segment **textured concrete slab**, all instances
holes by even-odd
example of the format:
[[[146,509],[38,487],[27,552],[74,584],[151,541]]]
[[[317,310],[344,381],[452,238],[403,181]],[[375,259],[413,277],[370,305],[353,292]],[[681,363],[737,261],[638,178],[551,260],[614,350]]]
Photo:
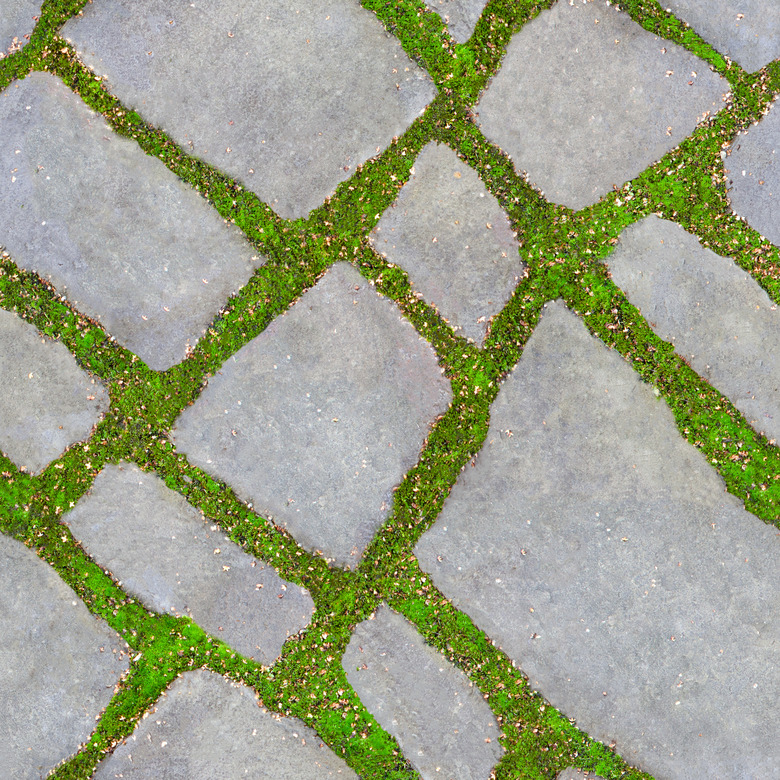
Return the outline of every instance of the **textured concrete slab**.
[[[673,343],[676,349],[697,372],[730,398],[752,426],[772,439],[780,440],[780,312],[767,294],[748,273],[740,269],[731,259],[722,257],[701,246],[698,240],[675,223],[651,215],[623,231],[614,253],[606,259],[613,279],[639,309],[660,337]]]
[[[528,674],[532,686],[594,738],[611,742],[625,759],[656,776],[689,780],[707,777],[778,778],[780,747],[776,737],[776,704],[780,690],[780,577],[777,530],[746,512],[702,455],[680,437],[669,409],[614,351],[607,350],[561,302],[548,305],[518,364],[504,384],[492,410],[489,433],[475,464],[461,475],[434,526],[420,539],[415,553],[438,587],[474,620]]]
[[[36,475],[73,443],[86,439],[109,407],[109,396],[103,385],[80,368],[69,351],[62,343],[43,337],[35,327],[11,312],[0,310],[0,448],[15,464]]]
[[[6,536],[0,545],[0,765],[3,777],[25,780],[47,776],[51,769],[78,749],[94,730],[96,717],[109,703],[116,683],[129,666],[125,643],[104,622],[93,617],[76,595],[59,577],[54,570],[20,542]]]
[[[41,6],[40,0],[3,0],[0,10],[0,60],[6,55],[22,48],[27,41],[34,28]]]
[[[440,15],[448,26],[449,33],[456,42],[464,43],[470,38],[486,4],[486,0],[425,0],[425,5]]]
[[[342,565],[354,565],[391,509],[394,488],[416,460],[431,425],[451,401],[451,385],[440,373],[432,347],[420,337],[391,301],[376,294],[359,273],[346,263],[337,263],[289,310],[225,363],[193,406],[188,407],[178,419],[171,434],[177,448],[198,466],[230,484],[244,500],[253,502],[256,511],[288,529],[304,548],[320,551]]]
[[[178,780],[182,778],[247,778],[251,780],[324,780],[328,778],[357,779],[357,775],[321,741],[315,732],[295,718],[281,718],[259,706],[253,691],[245,686],[233,683],[211,672],[200,670],[179,676],[157,703],[150,716],[140,721],[132,735],[98,766],[95,780],[132,779]]]
[[[717,50],[735,60],[748,71],[754,71],[780,56],[780,6],[773,0],[669,0],[663,5],[679,18],[686,22],[700,35]]]
[[[261,262],[238,229],[223,222],[216,212],[157,159],[146,155],[134,142],[114,134],[105,122],[54,76],[36,71],[0,93],[0,239],[20,267],[39,273],[86,314],[99,320],[111,335],[155,369],[163,370],[184,359],[188,347],[195,344],[228,296],[242,286]]]
[[[495,717],[479,691],[462,672],[433,647],[427,645],[414,626],[402,616],[383,604],[373,617],[358,625],[341,660],[349,681],[366,707],[385,730],[395,737],[409,761],[425,780],[444,777],[462,780],[486,780],[505,751],[498,742],[500,730]]]
[[[780,163],[777,159],[777,151],[780,146],[780,109],[775,102],[769,112],[757,126],[750,127],[747,133],[738,135],[731,144],[728,156],[724,161],[725,171],[729,174],[728,195],[734,212],[746,219],[749,225],[780,247]]]
[[[392,206],[385,211],[370,239],[375,249],[408,272],[413,285],[458,330],[481,345],[487,332],[490,318],[504,307],[525,268],[518,255],[518,244],[507,217],[496,199],[485,188],[478,175],[446,145],[431,142],[421,151],[414,164],[414,172]]]
[[[593,773],[571,768],[569,768],[558,774],[555,780],[603,780],[605,779]]]
[[[559,2],[524,26],[510,43],[501,68],[476,107],[483,132],[511,156],[517,171],[526,171],[530,182],[542,190],[548,199],[577,210],[594,203],[608,191],[634,177],[690,135],[702,115],[719,111],[729,84],[711,71],[708,65],[675,44],[648,33],[623,12],[601,0]]]
[[[266,665],[273,663],[280,654],[286,638],[308,625],[314,612],[313,600],[305,589],[284,581],[273,568],[247,554],[217,527],[212,525],[179,494],[171,490],[156,476],[145,473],[133,464],[106,465],[96,479],[91,490],[63,519],[88,553],[121,582],[124,588],[154,610],[190,617],[207,631],[231,645],[236,650]]]
[[[317,206],[361,164],[385,147],[422,112],[436,93],[431,79],[407,57],[397,40],[386,33],[375,15],[352,0],[310,0],[296,8],[278,0],[216,0],[195,4],[185,0],[110,0],[85,7],[83,16],[66,23],[61,33],[76,46],[79,56],[99,74],[107,74],[111,91],[191,152],[239,180],[285,218],[301,217]]]

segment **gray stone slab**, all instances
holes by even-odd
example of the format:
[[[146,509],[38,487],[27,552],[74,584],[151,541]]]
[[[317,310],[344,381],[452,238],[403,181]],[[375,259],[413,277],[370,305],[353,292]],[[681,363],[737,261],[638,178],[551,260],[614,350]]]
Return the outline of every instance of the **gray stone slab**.
[[[193,153],[236,178],[285,218],[301,217],[322,203],[357,167],[385,147],[417,117],[436,93],[431,79],[404,54],[399,42],[387,33],[375,16],[354,0],[311,0],[296,7],[280,0],[208,0],[196,4],[185,0],[109,0],[85,7],[83,15],[68,22],[61,33],[76,46],[79,56],[99,74],[107,74],[110,88],[126,105],[131,106]]]
[[[145,473],[132,463],[106,466],[96,479],[91,490],[63,519],[89,554],[120,581],[123,587],[153,609],[191,618],[207,631],[229,644],[236,650],[266,665],[272,664],[280,654],[285,640],[309,624],[314,611],[313,599],[305,589],[283,580],[272,567],[248,555],[216,526],[210,526],[201,513],[154,475]]]
[[[73,443],[87,438],[109,407],[108,393],[100,382],[81,369],[69,351],[63,344],[44,337],[36,328],[11,312],[0,310],[0,449],[16,464],[30,473],[37,474]]]
[[[132,735],[114,750],[113,754],[98,766],[95,776],[96,780],[130,779],[183,780],[198,778],[229,780],[244,778],[251,780],[324,780],[328,778],[357,779],[357,775],[321,741],[314,731],[295,718],[280,717],[259,706],[254,691],[205,670],[197,670],[180,676],[161,697],[149,715],[140,721]]]
[[[735,60],[745,69],[752,72],[780,56],[780,7],[775,0],[669,0],[663,5],[688,24],[717,50]]]
[[[3,0],[0,6],[0,59],[4,58],[5,55],[21,49],[27,41],[26,37],[32,33],[41,7],[41,0]]]
[[[593,773],[571,768],[569,768],[558,774],[556,780],[603,780],[605,779]]]
[[[723,95],[729,91],[728,83],[712,72],[707,64],[676,45],[647,32],[624,13],[602,0],[559,2],[524,26],[510,43],[501,68],[476,107],[484,134],[510,154],[517,170],[527,172],[529,180],[550,200],[577,210],[592,204],[614,187],[632,179],[688,136],[704,113],[716,113],[723,105]]]
[[[196,402],[179,417],[172,431],[173,442],[198,466],[230,484],[244,500],[253,502],[256,511],[288,529],[304,548],[321,552],[341,565],[353,565],[391,510],[394,488],[416,460],[431,425],[451,401],[451,385],[441,374],[433,349],[421,338],[392,302],[377,294],[359,273],[346,263],[337,263],[290,309],[225,363]]]
[[[105,122],[54,76],[37,71],[0,93],[0,239],[20,267],[40,273],[85,314],[97,319],[111,334],[153,368],[163,370],[182,360],[230,295],[241,287],[261,262],[237,227],[226,224],[203,199],[154,158],[145,154],[134,142],[114,134]]]
[[[594,738],[615,744],[622,757],[657,777],[692,780],[708,777],[780,778],[780,749],[775,720],[780,689],[780,574],[777,530],[745,511],[700,452],[681,439],[669,409],[617,353],[604,347],[561,302],[547,307],[520,360],[494,402],[488,436],[475,465],[463,471],[438,519],[415,548],[421,565],[438,587],[474,620],[528,674],[531,685]]]
[[[486,4],[486,0],[425,0],[425,5],[440,15],[448,26],[449,32],[455,41],[464,43],[470,38]]]
[[[59,577],[54,570],[20,542],[3,536],[0,545],[0,769],[3,777],[24,780],[43,777],[57,764],[75,752],[94,730],[96,717],[109,703],[116,683],[129,666],[126,644],[104,622],[92,616],[76,595]]]
[[[747,133],[741,133],[733,140],[724,162],[725,172],[729,174],[728,195],[734,212],[746,219],[749,225],[780,247],[780,161],[776,158],[780,144],[780,108],[774,103],[770,111],[757,126],[750,127]]]
[[[613,279],[639,309],[660,337],[673,343],[677,352],[700,374],[731,399],[752,426],[772,439],[780,440],[780,312],[766,293],[748,273],[736,266],[732,260],[715,254],[677,224],[652,215],[625,229],[614,252],[606,259]]]
[[[367,708],[383,728],[395,737],[407,758],[424,780],[436,778],[456,778],[460,780],[487,780],[505,751],[498,742],[500,730],[495,717],[479,691],[466,675],[434,648],[426,644],[414,626],[401,615],[382,604],[371,618],[358,625],[342,658],[342,664],[348,680]]]
[[[370,239],[375,249],[408,272],[413,286],[458,330],[481,345],[487,332],[490,318],[503,307],[517,284],[525,268],[518,255],[518,244],[507,217],[496,199],[486,190],[477,173],[458,157],[448,146],[431,142],[421,152],[415,162],[412,175],[391,207],[385,211]]]

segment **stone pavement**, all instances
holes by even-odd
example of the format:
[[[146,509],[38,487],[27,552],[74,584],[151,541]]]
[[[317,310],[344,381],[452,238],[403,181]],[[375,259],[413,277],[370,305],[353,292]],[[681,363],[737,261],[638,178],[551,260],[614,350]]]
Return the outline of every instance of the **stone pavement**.
[[[278,0],[9,0],[0,14],[0,778],[392,778],[610,780],[780,780],[777,704],[780,695],[780,182],[780,7],[772,0],[541,0],[313,0],[299,6]]]

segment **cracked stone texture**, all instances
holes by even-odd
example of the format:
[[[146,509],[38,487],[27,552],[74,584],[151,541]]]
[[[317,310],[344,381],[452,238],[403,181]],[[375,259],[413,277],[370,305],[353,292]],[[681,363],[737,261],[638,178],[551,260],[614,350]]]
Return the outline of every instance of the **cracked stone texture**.
[[[39,473],[71,444],[89,437],[93,428],[109,408],[109,396],[103,385],[80,368],[65,345],[42,336],[37,329],[12,312],[0,310],[0,449],[16,464],[32,474]]]
[[[780,56],[780,5],[774,0],[669,0],[662,5],[688,24],[701,36],[717,50],[735,60],[748,71],[755,71]]]
[[[307,549],[321,551],[341,565],[354,565],[390,511],[394,488],[416,461],[432,422],[446,410],[451,398],[450,382],[440,372],[433,349],[423,340],[391,301],[377,294],[356,270],[345,263],[337,263],[285,313],[225,363],[192,407],[188,407],[178,419],[171,434],[176,446],[196,465],[230,484],[244,500],[254,502],[255,511],[283,526]]]
[[[652,215],[625,229],[614,252],[606,261],[614,281],[640,311],[660,337],[673,343],[677,352],[701,375],[720,391],[728,396],[752,426],[769,438],[780,439],[780,312],[767,294],[749,274],[738,267],[730,258],[722,257],[705,248],[679,225]]]
[[[437,650],[426,643],[413,625],[401,615],[382,603],[374,616],[358,625],[342,658],[342,664],[348,680],[366,707],[384,729],[396,738],[406,757],[425,780],[445,777],[460,780],[486,780],[505,751],[498,742],[500,730],[496,719],[479,690],[471,684],[467,676]]]
[[[107,74],[111,91],[145,118],[168,133],[187,150],[239,180],[284,218],[302,217],[322,203],[356,168],[399,136],[435,96],[436,89],[428,76],[406,56],[398,41],[386,32],[374,14],[354,0],[310,0],[296,8],[281,0],[210,0],[196,5],[185,0],[107,0],[84,8],[83,16],[67,22],[61,34],[73,43],[83,61],[99,74]]]
[[[757,126],[750,127],[747,133],[741,133],[733,141],[728,155],[724,161],[725,170],[729,177],[728,195],[733,211],[747,220],[748,224],[776,245],[780,247],[780,163],[777,159],[777,151],[780,146],[780,110],[774,102],[772,108]]]
[[[35,24],[35,18],[40,13],[41,4],[40,0],[2,0],[0,7],[0,59],[2,59],[5,53],[14,51],[23,46],[27,42],[24,37],[33,31]]]
[[[286,638],[308,625],[314,612],[313,600],[305,589],[282,580],[273,568],[247,554],[207,520],[179,494],[170,489],[157,476],[145,473],[132,463],[107,465],[97,477],[90,492],[62,519],[88,553],[122,583],[124,588],[152,609],[190,617],[203,628],[241,653],[268,666],[280,655]]]
[[[243,285],[261,262],[237,227],[226,224],[208,204],[157,159],[145,154],[133,140],[121,138],[56,77],[37,71],[8,87],[0,96],[0,239],[18,265],[47,279],[79,309],[102,324],[112,336],[143,359],[153,369],[164,370],[184,359],[188,346],[195,344],[228,296]]]
[[[456,42],[465,43],[471,36],[486,4],[486,0],[425,0],[426,6],[439,14],[447,25],[451,36]]]
[[[96,619],[53,569],[19,541],[5,536],[0,547],[0,765],[3,777],[24,780],[46,776],[53,767],[76,751],[89,737],[95,726],[95,718],[109,703],[116,683],[129,666],[125,643],[101,620]]]
[[[458,330],[481,345],[486,335],[490,317],[498,312],[507,301],[525,269],[518,256],[518,244],[507,217],[496,199],[486,190],[477,173],[458,157],[448,146],[431,142],[423,148],[415,162],[411,178],[401,190],[395,203],[385,211],[370,239],[376,250],[407,271],[413,286]]]
[[[548,305],[519,362],[494,401],[487,439],[474,464],[461,474],[432,529],[423,535],[415,550],[423,570],[527,673],[532,686],[594,738],[615,743],[624,759],[658,777],[697,780],[704,777],[778,778],[780,749],[775,726],[780,677],[777,648],[780,644],[780,579],[777,529],[748,514],[700,453],[681,438],[669,409],[617,353],[609,350],[560,301]]]
[[[316,733],[297,719],[277,716],[260,707],[253,690],[205,670],[197,670],[178,677],[158,701],[150,716],[140,721],[133,734],[115,749],[112,755],[99,765],[94,776],[96,780],[123,778],[127,780],[182,780],[186,778],[213,778],[217,780],[244,778],[251,780],[325,780],[329,778],[357,779],[357,775],[319,739]]]
[[[476,107],[483,132],[511,156],[517,171],[526,171],[529,179],[548,199],[577,210],[593,204],[611,189],[636,176],[691,134],[702,114],[717,112],[730,85],[710,70],[707,64],[679,47],[644,30],[626,14],[600,0],[588,1],[557,2],[523,27],[511,40],[501,67]]]

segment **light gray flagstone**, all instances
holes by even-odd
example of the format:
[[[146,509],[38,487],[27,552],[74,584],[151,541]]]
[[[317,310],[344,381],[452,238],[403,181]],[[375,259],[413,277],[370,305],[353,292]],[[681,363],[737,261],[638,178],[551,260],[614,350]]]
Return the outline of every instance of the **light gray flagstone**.
[[[464,43],[470,38],[486,4],[486,0],[425,0],[426,6],[440,15],[447,25],[450,34],[458,43]]]
[[[36,19],[41,7],[41,0],[2,0],[0,7],[0,60],[8,53],[21,49],[27,42],[25,36],[29,36],[33,31]]]

